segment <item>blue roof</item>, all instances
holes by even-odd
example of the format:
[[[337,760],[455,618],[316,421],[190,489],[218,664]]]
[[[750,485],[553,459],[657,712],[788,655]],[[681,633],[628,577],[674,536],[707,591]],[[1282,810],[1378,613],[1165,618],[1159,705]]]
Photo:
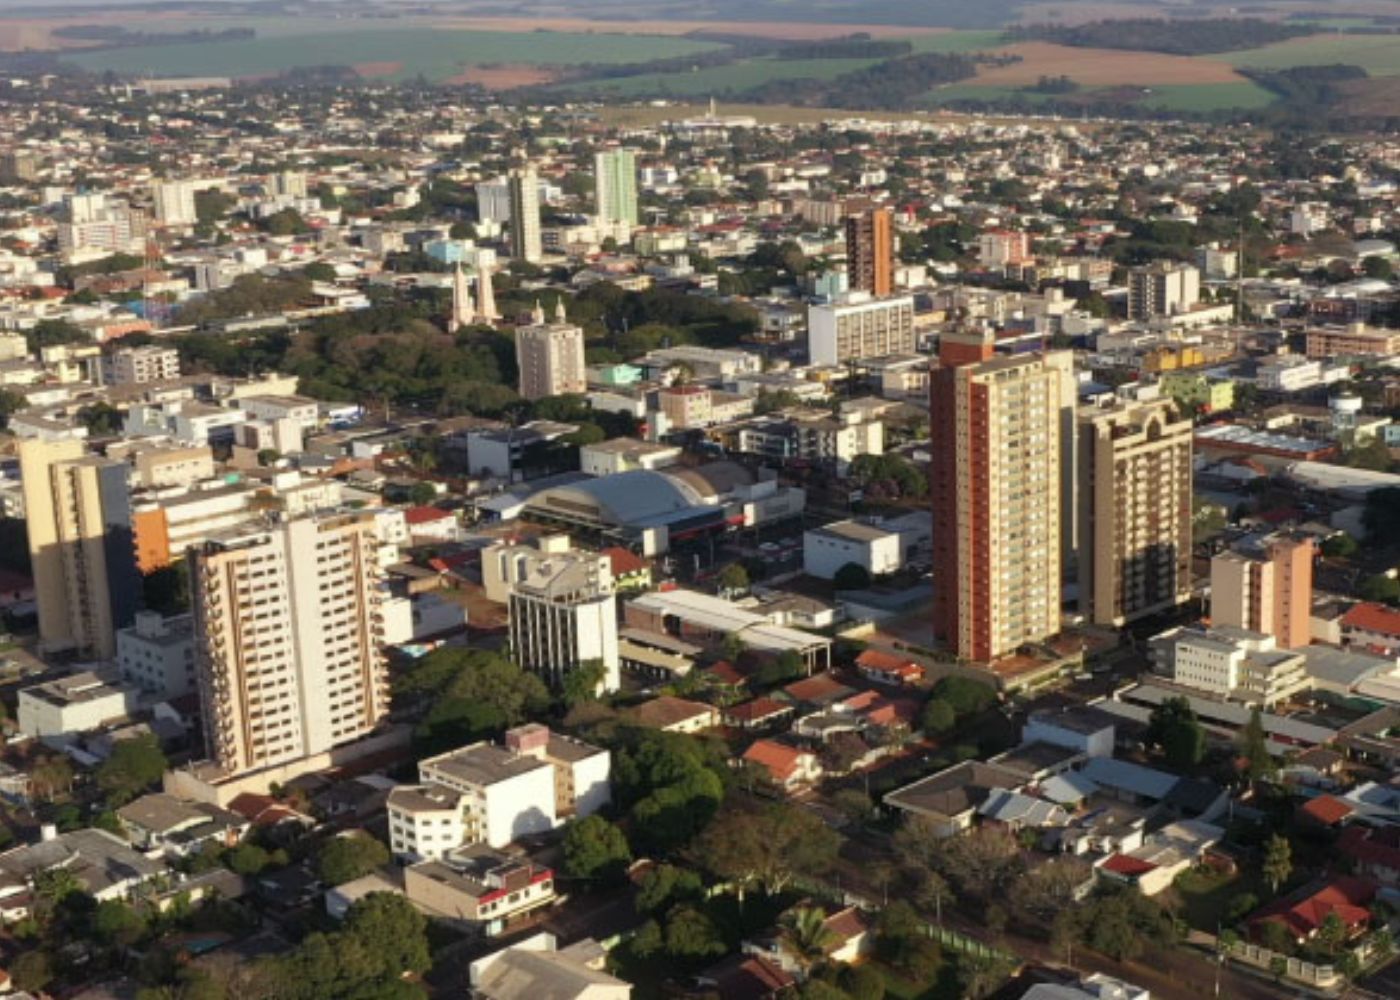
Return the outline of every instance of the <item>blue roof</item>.
[[[634,470],[580,482],[542,492],[531,498],[530,505],[549,510],[548,496],[596,506],[600,518],[607,524],[637,526],[666,523],[680,516],[687,516],[709,509],[693,491],[676,479],[655,471]]]

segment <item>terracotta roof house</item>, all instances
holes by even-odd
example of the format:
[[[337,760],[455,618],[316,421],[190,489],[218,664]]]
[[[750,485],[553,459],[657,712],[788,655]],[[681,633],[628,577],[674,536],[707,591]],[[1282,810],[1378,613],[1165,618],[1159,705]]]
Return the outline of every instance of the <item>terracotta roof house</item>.
[[[1341,617],[1342,636],[1344,644],[1391,653],[1400,653],[1400,612],[1377,603],[1362,602],[1354,606]]]
[[[719,722],[719,710],[708,704],[667,695],[662,695],[634,707],[628,713],[630,720],[641,726],[669,732],[690,733],[717,726]]]
[[[900,686],[916,684],[924,678],[924,668],[908,658],[876,649],[867,649],[859,654],[855,661],[858,671],[867,678],[878,683]]]
[[[797,985],[794,977],[774,963],[761,956],[740,954],[731,956],[704,970],[695,977],[705,996],[717,996],[722,1000],[774,1000]]]
[[[775,724],[781,719],[792,714],[794,710],[792,706],[765,696],[725,708],[722,719],[726,725],[743,730],[757,730],[766,728]]]
[[[1322,887],[1278,901],[1256,912],[1249,920],[1250,928],[1256,932],[1267,922],[1280,923],[1297,942],[1306,941],[1315,935],[1329,915],[1336,914],[1352,934],[1365,928],[1370,920],[1369,906],[1376,896],[1376,884],[1367,879],[1352,877],[1338,877]]]
[[[1299,807],[1298,812],[1300,816],[1308,821],[1323,827],[1334,827],[1339,825],[1354,813],[1352,806],[1341,799],[1325,794],[1314,797]]]
[[[789,791],[816,781],[820,777],[821,768],[816,755],[809,751],[779,743],[773,740],[761,739],[752,744],[745,752],[742,759],[746,762],[764,769],[776,784]]]

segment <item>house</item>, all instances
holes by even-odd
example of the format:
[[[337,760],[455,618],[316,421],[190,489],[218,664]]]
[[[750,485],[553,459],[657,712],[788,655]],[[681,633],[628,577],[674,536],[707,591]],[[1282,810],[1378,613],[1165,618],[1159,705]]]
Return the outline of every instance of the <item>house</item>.
[[[924,668],[908,658],[875,649],[866,649],[858,655],[855,662],[857,669],[863,677],[874,682],[898,687],[917,685],[924,677]]]
[[[794,703],[809,709],[821,709],[848,698],[856,692],[829,673],[820,673],[785,685],[782,690],[783,695]]]
[[[249,821],[238,814],[208,803],[184,801],[166,793],[152,793],[141,797],[116,810],[117,818],[131,843],[143,851],[161,850],[167,857],[183,857],[201,850],[205,842],[227,847],[235,845],[250,826]]]
[[[1355,813],[1353,807],[1343,800],[1331,795],[1323,794],[1309,799],[1296,810],[1301,821],[1323,828],[1334,828],[1341,825]]]
[[[1089,757],[1112,757],[1115,745],[1117,718],[1104,710],[1085,705],[1077,705],[1054,711],[1038,711],[1031,714],[1023,730],[1022,739],[1024,743],[1041,742],[1076,750]]]
[[[1002,788],[991,789],[987,798],[977,809],[977,814],[984,823],[989,823],[1004,827],[1014,833],[1027,829],[1034,830],[1046,827],[1063,827],[1069,822],[1069,813],[1062,807],[1043,799]]]
[[[62,867],[73,874],[81,889],[99,901],[127,898],[139,887],[168,873],[169,869],[163,862],[145,857],[116,836],[104,830],[88,828],[58,834],[53,827],[44,827],[40,843],[21,846],[0,854],[0,908],[9,920],[15,912],[21,917],[28,915],[34,880],[40,873]]]
[[[796,985],[795,977],[773,961],[761,955],[739,954],[730,956],[700,972],[695,978],[698,988],[696,996],[717,997],[721,1000],[775,1000],[791,991]]]
[[[1341,623],[1342,638],[1344,645],[1363,649],[1390,656],[1400,655],[1400,612],[1377,603],[1363,602],[1355,605],[1342,616]]]
[[[817,781],[821,775],[821,767],[815,753],[767,739],[759,739],[746,750],[742,758],[746,763],[756,766],[765,771],[774,783],[789,792]]]
[[[924,817],[933,821],[935,836],[950,837],[971,828],[977,809],[997,790],[1021,790],[1027,782],[1025,776],[1019,772],[993,764],[972,760],[957,764],[887,794],[884,799],[885,805],[910,815]]]
[[[603,972],[605,954],[592,939],[586,939],[559,950],[552,934],[541,933],[475,960],[469,967],[470,995],[486,1000],[629,1000],[632,985]]]
[[[615,590],[620,593],[648,590],[652,584],[652,570],[649,562],[627,549],[619,546],[602,549],[601,554],[607,557],[611,564]]]
[[[1101,877],[1136,887],[1145,895],[1152,896],[1169,887],[1175,878],[1200,860],[1206,852],[1224,836],[1224,829],[1211,824],[1188,820],[1173,823],[1148,836],[1142,845],[1128,853],[1116,853],[1108,857],[1099,867]]]
[[[1022,996],[1020,1000],[1151,1000],[1150,992],[1146,989],[1102,973],[1094,973],[1081,980],[1076,984],[1066,985],[1055,983],[1037,983]]]
[[[718,726],[721,714],[713,705],[666,695],[662,695],[634,707],[628,713],[628,718],[636,725],[668,732],[693,733]]]
[[[1390,889],[1400,889],[1400,827],[1392,826],[1374,828],[1357,825],[1347,828],[1341,835],[1336,844],[1337,852],[1351,860],[1355,874],[1367,877]]]
[[[774,727],[783,719],[795,713],[793,706],[762,695],[750,701],[734,705],[724,709],[722,716],[724,722],[727,726],[746,731],[759,731]]]
[[[430,506],[415,506],[407,509],[404,514],[412,545],[419,545],[457,541],[461,533],[456,516],[453,512]]]
[[[1258,910],[1247,920],[1251,931],[1257,935],[1265,924],[1271,922],[1281,924],[1295,941],[1302,943],[1314,937],[1329,915],[1336,914],[1347,928],[1349,935],[1354,935],[1365,929],[1370,920],[1369,906],[1376,896],[1376,884],[1363,878],[1341,876],[1318,888],[1310,887]]]
[[[872,951],[874,944],[874,929],[871,921],[864,912],[853,905],[827,915],[822,924],[831,935],[831,943],[827,948],[828,957],[834,961],[848,964],[862,959]]]

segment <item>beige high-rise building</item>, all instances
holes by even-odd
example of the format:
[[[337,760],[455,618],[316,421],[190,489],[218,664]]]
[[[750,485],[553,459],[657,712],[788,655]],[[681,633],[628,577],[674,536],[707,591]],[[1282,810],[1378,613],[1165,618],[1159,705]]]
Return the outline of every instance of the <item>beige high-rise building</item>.
[[[303,759],[365,736],[385,718],[389,707],[389,678],[381,648],[380,575],[374,517],[369,514],[337,514],[271,521],[231,532],[190,552],[196,642],[196,675],[202,703],[209,759],[227,773],[238,774]]]
[[[1081,613],[1093,623],[1117,626],[1185,602],[1191,593],[1192,501],[1192,422],[1181,417],[1172,403],[1164,400],[1082,412],[1078,418],[1078,515],[1080,522],[1077,563]]]
[[[1216,555],[1211,561],[1211,623],[1216,626],[1232,626],[1272,635],[1283,649],[1303,648],[1311,643],[1311,613],[1314,546],[1311,539],[1280,533],[1238,544],[1230,550]]]
[[[933,485],[935,634],[960,656],[983,663],[1060,632],[1063,560],[1064,475],[1061,467],[1065,420],[1074,399],[1072,356],[1069,352],[993,357],[991,337],[945,335],[931,390],[934,464],[930,474]]]
[[[29,439],[18,444],[29,547],[38,609],[41,644],[46,651],[69,651],[106,660],[115,654],[115,631],[132,623],[141,586],[135,567],[126,463],[86,453],[82,439],[49,440]]]
[[[585,366],[584,337],[582,328],[567,322],[562,301],[557,306],[554,322],[546,322],[543,311],[537,304],[531,325],[517,328],[515,336],[520,395],[529,401],[567,393],[583,393],[587,389]]]
[[[508,184],[510,211],[510,250],[512,258],[533,263],[539,262],[543,257],[542,237],[540,228],[539,187],[538,175],[532,165],[511,172],[508,177]]]

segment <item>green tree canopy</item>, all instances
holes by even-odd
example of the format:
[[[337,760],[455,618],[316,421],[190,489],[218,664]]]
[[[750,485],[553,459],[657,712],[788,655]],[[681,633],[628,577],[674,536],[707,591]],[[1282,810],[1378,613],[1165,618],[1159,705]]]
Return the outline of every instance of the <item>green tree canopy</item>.
[[[389,860],[389,852],[382,842],[364,832],[353,832],[331,837],[322,844],[316,855],[316,868],[319,879],[327,885],[336,886],[353,880],[385,866]]]
[[[1160,747],[1168,763],[1179,769],[1189,768],[1199,763],[1204,756],[1206,745],[1206,735],[1188,701],[1183,697],[1175,697],[1167,700],[1153,709],[1149,720],[1148,739],[1152,744]]]
[[[613,882],[624,873],[631,860],[631,852],[626,838],[619,828],[602,817],[595,814],[571,822],[566,826],[562,846],[565,873],[573,877]]]
[[[116,806],[123,805],[159,783],[168,766],[168,762],[154,735],[144,734],[133,738],[120,740],[113,745],[111,756],[96,770],[96,781],[107,797],[109,805]]]

